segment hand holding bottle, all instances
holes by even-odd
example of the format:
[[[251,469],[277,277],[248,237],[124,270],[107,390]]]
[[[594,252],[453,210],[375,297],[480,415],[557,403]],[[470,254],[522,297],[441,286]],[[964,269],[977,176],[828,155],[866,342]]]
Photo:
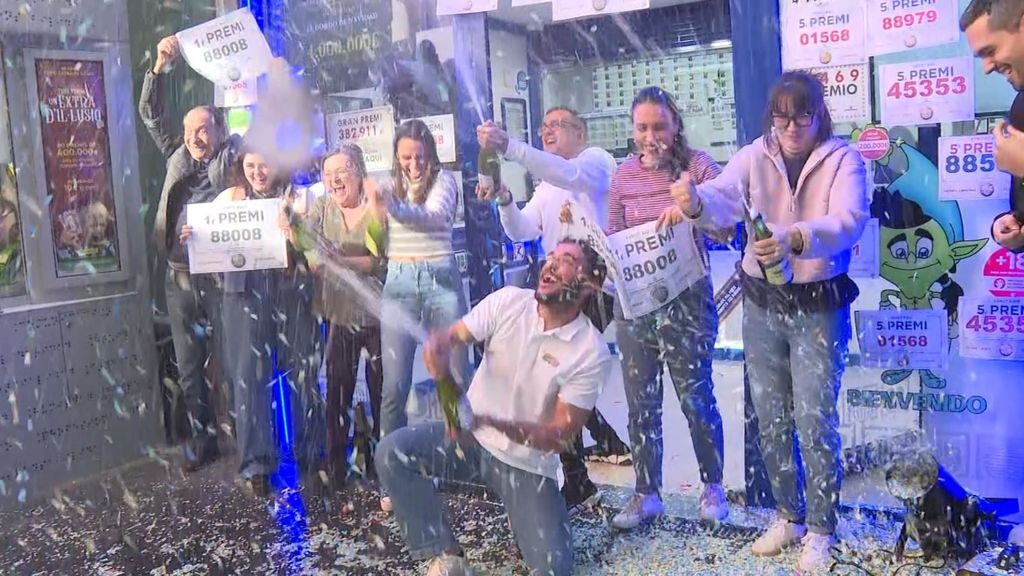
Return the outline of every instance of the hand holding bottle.
[[[507,151],[509,140],[508,134],[502,130],[492,120],[487,120],[477,128],[477,136],[478,142],[482,149],[494,152],[499,152],[503,154]]]
[[[689,173],[684,172],[677,181],[670,186],[670,192],[677,205],[687,216],[696,217],[700,213],[702,206],[700,197],[693,189]]]
[[[796,253],[801,251],[803,244],[802,236],[797,228],[786,228],[779,230],[770,224],[773,233],[770,237],[755,241],[753,245],[754,253],[757,259],[762,265],[771,266],[778,263]]]

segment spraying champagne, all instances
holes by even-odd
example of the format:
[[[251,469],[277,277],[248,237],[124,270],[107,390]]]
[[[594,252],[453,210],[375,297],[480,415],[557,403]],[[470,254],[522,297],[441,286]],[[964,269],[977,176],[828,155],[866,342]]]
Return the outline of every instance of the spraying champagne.
[[[784,285],[790,283],[793,278],[792,270],[789,262],[787,258],[783,257],[779,262],[771,265],[763,265],[759,264],[766,280],[771,284],[776,285]],[[762,214],[754,207],[749,198],[744,197],[744,202],[755,239],[759,241],[771,238],[773,234],[764,219]]]

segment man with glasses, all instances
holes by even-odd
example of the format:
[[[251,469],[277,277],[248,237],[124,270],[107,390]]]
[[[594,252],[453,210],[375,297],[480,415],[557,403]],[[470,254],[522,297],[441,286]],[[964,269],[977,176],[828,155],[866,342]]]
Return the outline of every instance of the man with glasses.
[[[960,26],[974,55],[981,59],[986,74],[996,72],[1003,75],[1010,84],[1019,92],[1024,89],[1024,35],[1021,28],[1024,23],[1024,3],[1020,0],[973,0],[961,15]],[[1011,198],[1011,210],[998,215],[994,220],[991,229],[992,236],[1000,245],[1012,251],[1024,251],[1024,205],[1017,199],[1024,190],[1021,181],[1024,176],[1024,96],[1018,94],[1010,113],[1010,124],[1002,120],[994,131],[996,142],[995,158],[998,167],[1014,176],[1013,192]]]
[[[569,234],[571,217],[586,218],[604,229],[607,217],[606,200],[616,162],[607,151],[597,147],[587,147],[587,128],[576,111],[563,107],[553,107],[545,115],[540,132],[544,151],[514,139],[490,121],[477,128],[478,140],[482,148],[498,152],[505,160],[518,163],[541,181],[530,200],[521,211],[505,186],[496,191],[478,190],[483,198],[495,199],[499,207],[499,215],[507,236],[514,241],[532,241],[540,238],[544,254],[552,253],[560,240]],[[561,455],[565,482],[562,492],[571,515],[592,507],[601,501],[601,493],[589,478],[584,458],[583,442],[581,437],[575,441],[572,450]],[[594,458],[622,465],[630,465],[629,448],[595,409],[586,425],[597,445]],[[602,333],[609,322],[612,309],[611,298],[603,293],[594,297],[584,312]]]

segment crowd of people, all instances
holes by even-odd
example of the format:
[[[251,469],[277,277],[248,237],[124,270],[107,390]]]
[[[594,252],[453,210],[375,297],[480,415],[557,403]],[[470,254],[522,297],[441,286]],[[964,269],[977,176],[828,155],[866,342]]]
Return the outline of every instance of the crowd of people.
[[[842,474],[837,401],[851,329],[850,308],[859,291],[847,274],[853,248],[869,219],[870,185],[860,154],[834,132],[821,83],[802,71],[782,73],[767,97],[763,135],[736,152],[724,167],[686,142],[685,119],[669,93],[655,86],[639,90],[631,106],[635,153],[619,166],[607,151],[587,145],[587,123],[570,108],[553,107],[542,118],[539,150],[486,122],[477,128],[478,145],[522,166],[539,181],[532,198],[520,208],[506,187],[476,189],[479,200],[495,202],[504,230],[515,241],[539,240],[547,257],[528,287],[501,287],[469,311],[451,241],[460,191],[452,174],[443,168],[429,127],[414,119],[396,128],[392,173],[383,179],[370,178],[359,146],[345,143],[319,163],[325,193],[315,199],[291,186],[289,177],[238,137],[228,135],[217,110],[198,106],[184,117],[184,142],[174,137],[165,119],[163,74],[179,55],[174,37],[163,40],[143,86],[140,114],[168,163],[155,226],[156,250],[168,262],[167,298],[180,384],[191,426],[183,467],[193,472],[217,457],[216,431],[203,367],[217,347],[233,394],[239,473],[256,491],[267,492],[278,459],[269,391],[276,374],[286,374],[296,394],[294,458],[311,479],[324,467],[331,487],[340,488],[352,472],[347,461],[359,364],[364,361],[382,509],[394,512],[413,558],[432,560],[429,575],[471,573],[436,492],[435,477],[486,483],[504,502],[521,556],[536,575],[573,573],[571,516],[599,502],[600,492],[587,475],[581,432],[585,425],[608,452],[628,451],[636,478],[634,494],[612,520],[613,527],[628,531],[662,516],[663,386],[669,376],[687,421],[703,487],[698,511],[703,521],[720,522],[730,514],[723,480],[723,427],[711,374],[718,324],[705,239],[762,217],[771,234],[748,234],[742,261],[745,359],[764,457],[778,518],[750,547],[755,555],[770,556],[799,545],[801,570],[825,565],[834,542]],[[288,252],[288,268],[214,275],[190,273],[186,247],[194,231],[186,219],[188,204],[280,197]],[[680,293],[652,312],[629,319],[607,290],[608,265],[589,242],[569,235],[574,214],[596,222],[608,235],[644,225],[675,226],[695,256],[682,262]],[[454,380],[464,392],[460,425],[426,422],[409,425],[406,410],[418,345],[434,380]],[[594,406],[615,365],[602,333],[614,323],[628,408],[629,446],[619,440]],[[1002,15],[999,0],[976,0],[961,23],[979,56],[991,60],[1003,51],[971,26]],[[998,218],[992,230],[1000,242],[1018,248],[1021,222],[1012,215]],[[791,273],[785,282],[770,281],[766,272],[784,261]],[[472,370],[467,349],[475,344],[484,351],[478,368]],[[317,377],[322,356],[326,357],[326,395],[320,393]],[[353,280],[380,299],[359,297],[353,290]],[[410,323],[432,334],[424,343]],[[1022,134],[1004,131],[1000,141]]]

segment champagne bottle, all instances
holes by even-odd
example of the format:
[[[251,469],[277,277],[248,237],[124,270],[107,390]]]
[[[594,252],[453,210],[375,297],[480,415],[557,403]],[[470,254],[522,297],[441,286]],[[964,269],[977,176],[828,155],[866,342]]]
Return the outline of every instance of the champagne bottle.
[[[785,257],[777,263],[768,266],[760,264],[759,265],[766,279],[770,284],[777,285],[784,285],[792,282],[793,274],[789,261]],[[764,240],[772,237],[773,233],[769,228],[762,215],[752,204],[746,197],[744,200],[751,224],[752,231],[756,240]]]
[[[436,388],[439,402],[443,411],[444,417],[449,429],[455,431],[461,430],[461,425],[459,411],[460,398],[462,394],[461,390],[454,380],[451,375],[447,375],[436,381]]]
[[[478,159],[478,181],[480,186],[488,190],[490,194],[495,195],[499,193],[501,188],[501,161],[496,152],[481,147]]]

